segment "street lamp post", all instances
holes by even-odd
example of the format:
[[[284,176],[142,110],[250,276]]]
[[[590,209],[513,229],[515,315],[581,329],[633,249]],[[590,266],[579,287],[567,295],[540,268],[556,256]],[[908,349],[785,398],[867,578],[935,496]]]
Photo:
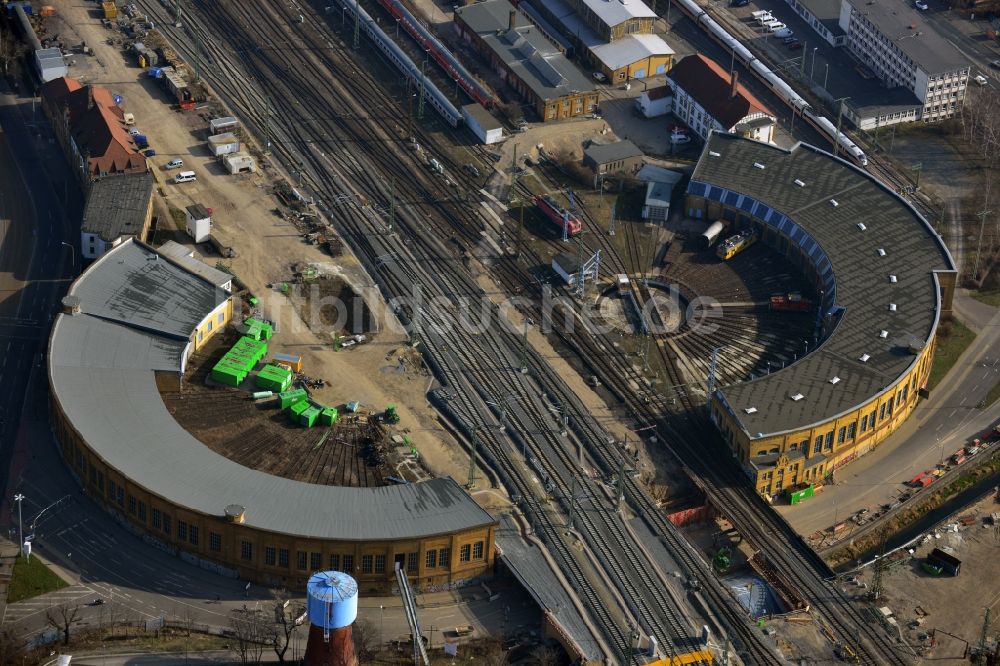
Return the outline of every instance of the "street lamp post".
[[[383,640],[384,618],[384,605],[379,605],[380,614],[380,618],[379,641],[379,649],[381,650],[383,646]]]
[[[25,498],[23,494],[19,493],[14,496],[14,501],[16,501],[18,505],[19,549],[19,554],[23,549],[23,533],[22,510],[22,503]]]
[[[812,62],[810,74],[810,79],[812,82],[815,68],[815,61],[818,49],[818,47],[814,47],[812,53]]]
[[[75,271],[75,248],[70,244],[64,241],[60,241],[60,244],[70,249],[71,251],[71,268]]]

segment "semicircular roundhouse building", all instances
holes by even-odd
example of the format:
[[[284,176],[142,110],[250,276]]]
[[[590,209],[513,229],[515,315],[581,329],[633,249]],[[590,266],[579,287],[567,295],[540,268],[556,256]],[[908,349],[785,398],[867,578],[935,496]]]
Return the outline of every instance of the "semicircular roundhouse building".
[[[912,411],[931,371],[937,328],[943,316],[949,316],[956,277],[954,263],[939,235],[905,200],[864,171],[822,150],[800,143],[788,150],[717,132],[709,137],[686,192],[686,214],[699,220],[728,220],[738,229],[755,227],[762,241],[800,268],[819,295],[815,337],[808,340],[789,340],[786,353],[791,363],[766,375],[715,390],[711,398],[711,416],[760,494],[770,498],[795,485],[819,482],[837,468],[870,451],[902,424]]]
[[[98,259],[74,283],[55,322],[49,343],[48,366],[54,427],[66,463],[91,496],[133,532],[194,564],[267,585],[303,589],[311,572],[330,569],[351,573],[363,591],[388,591],[394,583],[396,562],[406,569],[414,587],[424,589],[455,585],[492,570],[496,521],[451,478],[375,488],[356,488],[312,484],[275,476],[240,465],[208,448],[180,425],[166,409],[160,390],[181,390],[188,358],[228,324],[234,313],[227,275],[192,259],[166,255],[130,239]]]

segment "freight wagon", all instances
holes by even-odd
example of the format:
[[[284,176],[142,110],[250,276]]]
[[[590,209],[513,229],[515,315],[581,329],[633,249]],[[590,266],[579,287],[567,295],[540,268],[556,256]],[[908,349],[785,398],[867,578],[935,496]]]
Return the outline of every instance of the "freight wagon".
[[[567,236],[571,237],[579,233],[582,229],[582,221],[568,210],[560,206],[550,196],[536,196],[534,202],[545,216],[551,223],[552,227],[561,233],[565,230]]]

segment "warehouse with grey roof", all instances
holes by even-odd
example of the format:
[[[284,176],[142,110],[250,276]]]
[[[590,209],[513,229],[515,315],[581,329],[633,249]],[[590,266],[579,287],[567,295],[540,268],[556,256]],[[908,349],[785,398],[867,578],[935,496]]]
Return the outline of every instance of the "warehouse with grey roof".
[[[689,216],[707,221],[728,220],[737,228],[754,228],[763,242],[799,266],[819,295],[814,339],[788,342],[797,360],[775,372],[716,390],[712,397],[712,417],[762,495],[771,496],[798,484],[819,482],[835,469],[872,449],[900,426],[912,411],[929,375],[940,318],[949,315],[956,276],[955,266],[941,238],[910,204],[864,171],[821,150],[801,143],[787,150],[725,134],[711,134],[688,187],[685,205]]]
[[[304,562],[351,572],[365,590],[389,590],[394,579],[393,562],[403,562],[417,587],[447,584],[484,574],[492,566],[495,521],[451,478],[372,488],[341,487],[306,483],[268,474],[239,464],[209,449],[179,424],[163,403],[163,391],[183,391],[188,362],[233,319],[233,297],[210,271],[191,270],[189,257],[164,254],[130,239],[99,258],[75,281],[53,326],[47,357],[55,428],[65,460],[96,502],[184,559],[265,584],[301,588],[310,572]]]

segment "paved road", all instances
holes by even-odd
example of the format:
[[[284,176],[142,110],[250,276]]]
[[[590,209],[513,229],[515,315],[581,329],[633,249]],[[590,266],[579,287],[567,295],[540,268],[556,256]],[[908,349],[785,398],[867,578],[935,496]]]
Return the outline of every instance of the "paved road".
[[[794,506],[780,505],[777,509],[804,535],[828,528],[863,508],[872,508],[889,501],[906,488],[901,484],[922,471],[932,468],[1000,418],[1000,402],[983,411],[977,407],[991,387],[1000,380],[1000,310],[986,306],[961,294],[956,294],[956,309],[960,318],[978,333],[975,340],[927,400],[921,401],[908,421],[873,452],[838,472],[836,484],[825,488],[815,499]]]

